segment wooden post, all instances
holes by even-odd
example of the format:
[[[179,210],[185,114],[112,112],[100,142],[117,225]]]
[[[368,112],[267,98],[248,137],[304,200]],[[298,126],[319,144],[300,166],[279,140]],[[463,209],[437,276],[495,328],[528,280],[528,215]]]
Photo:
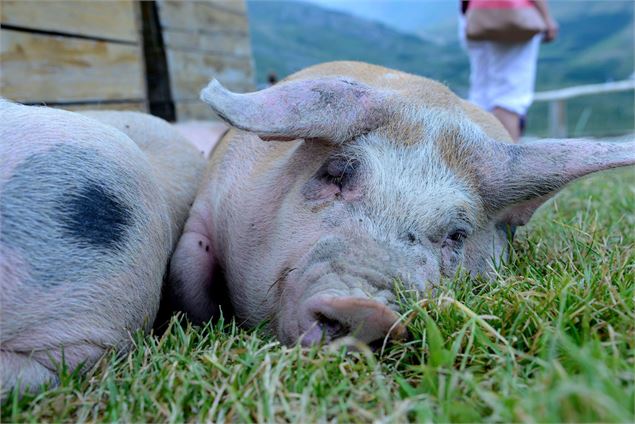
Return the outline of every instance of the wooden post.
[[[558,100],[553,100],[549,102],[549,136],[555,138],[567,138],[567,123],[566,102],[563,98]]]
[[[168,66],[164,44],[163,35],[156,2],[154,1],[139,1],[143,42],[143,48],[145,63],[146,86],[148,103],[148,109],[151,114],[172,122],[176,121],[176,113],[173,100]]]

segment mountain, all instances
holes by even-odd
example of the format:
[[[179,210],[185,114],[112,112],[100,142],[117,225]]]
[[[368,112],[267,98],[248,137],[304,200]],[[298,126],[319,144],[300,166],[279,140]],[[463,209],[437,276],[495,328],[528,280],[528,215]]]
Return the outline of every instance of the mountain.
[[[423,20],[417,36],[402,29],[412,27],[414,19],[404,20],[404,8],[382,8],[384,23],[362,18],[353,14],[299,1],[272,1],[248,0],[248,12],[258,84],[264,84],[268,73],[273,72],[280,78],[312,64],[334,60],[359,60],[429,77],[443,82],[459,95],[466,96],[468,86],[469,66],[466,52],[460,48],[456,34],[456,15],[448,17],[447,6],[439,10],[436,16],[430,9],[435,2],[411,2],[413,16],[426,12],[429,18]],[[633,75],[634,51],[633,1],[590,0],[586,1],[550,1],[552,11],[560,25],[560,36],[555,42],[541,46],[536,87],[538,91],[625,79]],[[569,102],[570,128],[594,133],[599,131],[620,132],[633,130],[633,92],[627,92],[604,96],[585,97]],[[529,115],[530,129],[546,125],[547,108],[545,104],[537,104]],[[366,0],[359,3],[359,7],[370,7]],[[325,4],[334,0],[314,0]],[[401,18],[404,22],[401,28],[397,28]]]
[[[590,1],[588,2],[556,2],[552,5],[553,13],[560,25],[560,36],[556,42],[543,46],[540,54],[538,83],[540,88],[553,88],[565,85],[574,85],[584,83],[596,83],[627,78],[633,73],[634,53],[634,36],[633,15],[635,3],[616,1]]]
[[[326,9],[307,3],[283,1],[249,1],[248,6],[251,33],[258,83],[264,83],[269,72],[273,72],[282,77],[312,64],[334,60],[358,60],[382,65],[408,72],[424,75],[450,83],[460,80],[467,81],[467,57],[461,52],[441,44],[423,40],[416,35],[400,32],[383,24],[355,17],[349,14]]]
[[[454,31],[450,34],[443,34],[427,30],[436,27],[439,22],[450,23],[455,26],[457,12],[459,8],[458,0],[454,1],[442,0],[353,0],[306,0],[310,3],[316,4],[326,8],[345,12],[357,17],[382,23],[399,31],[418,34],[425,39],[442,39],[448,35],[454,36]]]

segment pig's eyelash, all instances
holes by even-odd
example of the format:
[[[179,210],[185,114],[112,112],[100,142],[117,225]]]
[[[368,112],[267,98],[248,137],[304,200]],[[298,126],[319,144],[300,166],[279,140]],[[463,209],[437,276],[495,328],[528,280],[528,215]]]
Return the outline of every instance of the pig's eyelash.
[[[341,189],[342,187],[343,175],[335,176],[331,175],[327,173],[325,177],[324,178],[327,182],[333,184],[337,186]]]

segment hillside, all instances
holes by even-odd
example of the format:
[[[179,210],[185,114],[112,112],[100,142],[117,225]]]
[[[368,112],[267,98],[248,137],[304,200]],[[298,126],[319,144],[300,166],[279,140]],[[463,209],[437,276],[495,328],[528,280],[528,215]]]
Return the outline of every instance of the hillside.
[[[418,74],[425,75],[453,84],[457,79],[466,80],[467,76],[466,66],[468,61],[465,56],[439,44],[424,41],[418,36],[399,32],[384,25],[302,2],[275,1],[250,1],[248,5],[252,43],[256,65],[257,82],[264,83],[267,73],[273,72],[282,77],[312,64],[333,60],[358,60],[382,65]]]
[[[469,66],[466,53],[458,45],[455,22],[441,21],[428,27],[429,37],[402,32],[386,25],[307,3],[283,1],[248,1],[248,10],[258,84],[264,83],[269,72],[275,72],[280,78],[312,64],[333,60],[360,60],[426,76],[444,82],[459,95],[466,96],[468,84]],[[634,54],[633,3],[629,1],[595,1],[579,2],[552,2],[552,9],[562,29],[557,42],[542,46],[538,68],[537,91],[583,84],[597,83],[628,78],[633,72]],[[572,101],[570,107],[570,127],[590,134],[619,133],[633,130],[633,93],[625,93],[607,97],[599,96]],[[546,126],[546,105],[537,104],[530,113],[530,129],[539,132]]]

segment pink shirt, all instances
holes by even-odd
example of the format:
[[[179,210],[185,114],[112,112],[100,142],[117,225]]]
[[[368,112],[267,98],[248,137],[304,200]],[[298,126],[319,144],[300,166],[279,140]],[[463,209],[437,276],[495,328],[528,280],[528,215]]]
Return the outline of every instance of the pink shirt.
[[[529,0],[470,0],[468,8],[472,8],[487,9],[491,8],[506,9],[518,8],[533,7],[533,2]]]

